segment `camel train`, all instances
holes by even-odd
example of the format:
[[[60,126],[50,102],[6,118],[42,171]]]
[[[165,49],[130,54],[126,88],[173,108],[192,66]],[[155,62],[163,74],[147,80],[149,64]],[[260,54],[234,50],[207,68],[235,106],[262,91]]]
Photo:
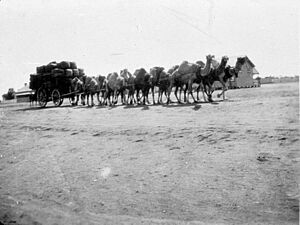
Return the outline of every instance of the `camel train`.
[[[132,75],[127,69],[121,70],[119,75],[117,72],[109,73],[107,77],[101,75],[94,77],[83,76],[79,78],[74,78],[71,83],[73,90],[79,93],[72,101],[72,105],[78,105],[79,99],[81,99],[81,104],[85,106],[85,99],[88,106],[94,106],[94,95],[96,95],[99,105],[116,105],[120,96],[122,104],[150,104],[148,96],[151,90],[152,98],[152,104],[172,103],[170,98],[173,88],[175,87],[174,92],[177,102],[181,104],[185,102],[190,104],[190,95],[194,103],[198,103],[200,100],[199,94],[201,90],[205,102],[213,102],[212,95],[214,91],[214,82],[219,81],[222,86],[222,91],[216,97],[222,97],[225,101],[226,82],[233,76],[237,77],[239,72],[246,60],[245,56],[237,58],[235,66],[227,65],[228,57],[223,55],[220,64],[215,60],[213,55],[207,55],[205,65],[201,60],[194,63],[183,61],[180,65],[176,65],[166,71],[163,67],[152,67],[148,73],[144,68],[136,69]],[[197,96],[195,97],[193,91],[193,86],[198,85],[196,89]],[[158,91],[157,99],[155,99],[155,87]],[[181,97],[182,91],[184,94],[184,100],[182,101]],[[162,96],[165,95],[166,101],[163,102]]]

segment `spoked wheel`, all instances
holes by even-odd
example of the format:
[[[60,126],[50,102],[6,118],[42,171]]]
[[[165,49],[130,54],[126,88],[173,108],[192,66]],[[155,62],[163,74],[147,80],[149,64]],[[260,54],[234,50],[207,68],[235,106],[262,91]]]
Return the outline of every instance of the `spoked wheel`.
[[[54,89],[52,92],[52,96],[51,94],[52,100],[55,106],[60,106],[62,104],[63,100],[61,97],[60,92],[59,93],[58,89]]]
[[[45,107],[47,103],[48,98],[46,90],[42,87],[40,87],[37,92],[37,101],[38,101],[40,106],[43,107]]]

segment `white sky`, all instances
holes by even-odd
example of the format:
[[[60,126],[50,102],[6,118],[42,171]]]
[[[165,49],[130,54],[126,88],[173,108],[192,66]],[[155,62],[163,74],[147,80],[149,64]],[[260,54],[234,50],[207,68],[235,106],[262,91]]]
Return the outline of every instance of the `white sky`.
[[[84,68],[87,75],[91,76],[100,74],[105,75],[114,71],[118,72],[122,69],[127,68],[132,72],[138,68],[143,67],[149,71],[149,67],[161,65],[168,68],[185,60],[192,62],[199,60],[205,61],[205,55],[212,54],[219,58],[224,55],[232,56],[247,55],[253,62],[262,77],[267,76],[299,75],[300,56],[299,33],[299,0],[293,0],[189,0],[85,0],[0,0],[0,94],[6,93],[10,86],[16,90],[22,87],[25,82],[29,82],[29,74],[35,72],[36,66],[46,64],[51,61],[59,61],[66,60],[75,61],[79,67]]]

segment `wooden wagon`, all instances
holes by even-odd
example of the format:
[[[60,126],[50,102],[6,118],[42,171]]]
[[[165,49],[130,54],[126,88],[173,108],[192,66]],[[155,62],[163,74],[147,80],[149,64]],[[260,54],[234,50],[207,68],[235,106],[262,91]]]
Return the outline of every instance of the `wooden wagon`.
[[[50,64],[40,66],[36,68],[36,74],[30,74],[30,88],[35,91],[35,98],[39,103],[40,107],[45,107],[49,101],[53,101],[55,106],[60,106],[63,102],[64,98],[69,98],[70,102],[73,103],[72,100],[78,93],[72,90],[72,79],[76,77],[80,77],[84,75],[84,70],[77,67],[76,63],[74,62],[63,61],[59,63],[53,62],[48,63]]]
[[[48,73],[45,74],[37,75],[36,74],[30,75],[30,88],[34,90],[35,91],[36,99],[41,107],[45,107],[49,101],[52,101],[55,106],[60,106],[63,102],[64,98],[66,98],[70,99],[71,104],[72,103],[71,99],[73,99],[77,93],[72,90],[72,84],[71,86],[72,78],[73,77],[68,77],[64,75],[60,75]]]

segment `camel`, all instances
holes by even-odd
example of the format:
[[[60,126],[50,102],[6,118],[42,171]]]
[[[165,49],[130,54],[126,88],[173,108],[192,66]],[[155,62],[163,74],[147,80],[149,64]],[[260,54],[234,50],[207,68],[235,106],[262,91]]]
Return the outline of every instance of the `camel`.
[[[235,67],[226,66],[229,57],[223,56],[220,65],[216,68],[211,71],[209,75],[204,78],[203,81],[204,90],[206,93],[210,102],[212,102],[212,95],[213,91],[214,91],[212,86],[215,81],[219,81],[222,85],[222,91],[221,93],[216,96],[219,97],[223,94],[223,100],[225,100],[225,91],[227,90],[226,85],[226,81],[233,76],[237,77],[239,72],[241,68],[245,62],[245,57],[241,57],[237,58],[236,64]]]
[[[201,90],[202,92],[202,93],[204,101],[206,101],[206,99],[203,86],[202,81],[203,76],[206,76],[211,68],[207,67],[205,72],[204,70],[202,70],[202,74],[200,77],[199,74],[194,79],[193,83],[198,84],[198,86],[196,90],[197,96],[197,102],[201,101],[200,100],[199,94]],[[200,61],[196,61],[196,64],[200,65],[201,68],[206,68],[205,67],[205,65],[209,66],[212,64],[208,63],[206,65],[203,61],[199,60]],[[184,94],[184,100],[186,103],[186,93],[188,89],[188,85],[185,85],[184,90],[183,88]],[[181,99],[181,93],[182,89],[180,89],[179,99]],[[213,63],[213,60],[212,61]]]
[[[127,104],[135,104],[136,102],[135,97],[134,99],[135,87],[134,83],[135,77],[126,69],[124,69],[120,71],[120,76],[124,78],[124,88],[128,90]]]
[[[159,88],[158,95],[158,99],[157,103],[159,104],[162,103],[162,96],[164,92],[167,97],[167,93],[168,87],[170,84],[170,78],[169,74],[165,72],[163,67],[154,67],[150,69],[151,81],[151,87],[153,102],[153,104],[156,104],[154,96],[154,88],[157,87]]]
[[[117,104],[118,100],[118,95],[121,94],[122,103],[125,104],[124,101],[124,95],[123,97],[124,91],[124,78],[120,77],[117,72],[114,72],[109,74],[108,73],[106,87],[105,99],[105,103],[108,98],[109,105],[113,105]],[[112,104],[110,98],[110,97],[112,97]]]
[[[94,77],[83,76],[79,78],[76,77],[72,79],[71,84],[72,89],[76,92],[77,92],[81,93],[81,104],[85,106],[85,98],[86,96],[88,106],[94,106],[94,95],[97,94],[97,98],[99,105],[101,102],[99,97],[100,91],[102,88],[103,90],[104,79],[105,77],[99,75],[98,77]],[[76,105],[78,104],[79,96],[80,94],[76,94],[76,95],[72,100],[72,104]],[[89,98],[91,98],[91,105],[89,102]],[[76,96],[76,100],[75,99]]]
[[[30,104],[29,102],[30,106],[30,107],[35,105],[36,106],[38,101],[37,100],[37,91],[33,92],[35,93],[29,95],[29,100]]]
[[[171,74],[178,69],[179,65],[174,65],[174,66],[170,68],[167,72],[169,74]]]
[[[135,79],[134,80],[134,84],[136,92],[136,99],[138,104],[140,104],[141,103],[139,95],[139,92],[142,91],[143,101],[144,106],[146,103],[146,98],[147,100],[148,105],[149,103],[148,96],[149,90],[151,86],[151,82],[150,75],[144,68],[140,68],[140,69],[135,70],[134,75]]]
[[[170,68],[167,72],[167,74],[172,75],[174,71],[176,71],[179,67],[179,65],[174,65],[174,66]],[[181,95],[182,91],[183,90],[185,85],[184,84],[178,87],[177,88],[177,92],[179,87],[180,88],[179,93],[179,99],[181,99]],[[176,94],[177,94],[177,93],[175,90]]]
[[[193,95],[192,89],[192,85],[197,78],[200,79],[204,76],[207,76],[211,69],[211,62],[214,57],[213,55],[207,55],[206,57],[207,61],[204,68],[199,64],[195,63],[190,63],[186,61],[184,61],[179,65],[178,69],[173,72],[171,76],[170,83],[170,85],[168,89],[168,99],[167,103],[170,103],[170,94],[173,87],[174,86],[176,87],[175,92],[175,96],[179,104],[182,101],[177,97],[177,93],[179,86],[181,89],[185,85],[188,91],[187,101],[189,104],[189,95],[191,95],[195,103],[196,101]]]
[[[100,105],[99,96],[100,88],[99,83],[96,79],[95,77],[86,77],[84,84],[84,90],[87,101],[87,105],[89,106],[94,106],[94,94],[97,94],[97,98]],[[91,97],[91,105],[89,103],[89,97]]]
[[[213,83],[223,76],[224,72],[228,59],[228,57],[227,56],[223,56],[220,64],[215,61],[213,62],[214,66],[214,67],[206,77],[204,77],[202,81],[204,90],[208,97],[208,101],[210,102],[212,101]]]
[[[162,97],[163,93],[165,94],[166,98],[168,97],[167,92],[168,94],[168,90],[170,83],[170,74],[165,72],[166,71],[162,71],[160,75],[159,88],[158,99],[158,103],[160,104],[164,103],[162,101]]]
[[[106,87],[106,78],[107,77],[103,76],[100,75],[96,77],[96,79],[98,83],[99,91],[95,94],[97,94],[97,98],[99,105],[102,105],[104,103],[104,99]],[[100,100],[100,96],[101,94],[101,98]]]
[[[72,99],[72,105],[78,105],[79,97],[81,94],[81,104],[84,105],[85,105],[84,99],[85,97],[83,91],[84,93],[84,84],[82,80],[81,80],[77,77],[76,77],[71,80],[71,87],[72,91],[76,92],[75,96]]]

